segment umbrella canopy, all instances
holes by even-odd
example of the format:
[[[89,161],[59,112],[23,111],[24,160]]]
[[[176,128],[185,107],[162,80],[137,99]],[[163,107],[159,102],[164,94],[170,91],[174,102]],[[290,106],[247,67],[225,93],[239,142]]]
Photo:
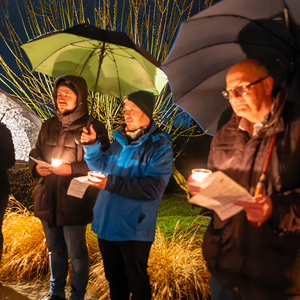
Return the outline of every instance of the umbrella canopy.
[[[42,123],[35,113],[29,108],[24,104],[20,102],[11,96],[0,90],[0,121],[5,124],[11,132],[15,151],[16,160],[29,161],[29,154],[32,148],[34,148]]]
[[[300,1],[288,0],[223,0],[205,11],[201,12],[182,23],[174,45],[163,66],[168,76],[173,94],[173,99],[176,104],[191,115],[205,132],[215,134],[219,118],[223,111],[229,107],[229,102],[222,97],[221,93],[226,87],[225,77],[229,69],[233,64],[250,58],[264,61],[275,81],[275,85],[279,88],[286,85],[288,76],[295,64],[300,47]]]
[[[107,94],[122,98],[134,92],[141,90],[145,90],[155,94],[160,94],[160,93],[168,81],[166,74],[160,68],[160,64],[146,51],[133,43],[125,33],[115,31],[103,30],[88,24],[80,24],[67,29],[43,35],[22,45],[32,65],[33,70],[43,73],[55,78],[64,75],[70,75],[81,76],[87,81],[88,89],[91,91]]]

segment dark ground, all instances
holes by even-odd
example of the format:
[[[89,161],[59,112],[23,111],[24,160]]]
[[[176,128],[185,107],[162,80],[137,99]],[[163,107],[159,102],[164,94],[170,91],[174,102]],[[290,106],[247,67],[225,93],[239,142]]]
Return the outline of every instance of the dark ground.
[[[45,281],[26,282],[26,281],[15,282],[9,281],[2,281],[0,284],[0,300],[40,300],[48,293],[49,289],[49,282]],[[97,300],[100,298],[87,292],[84,300]],[[70,287],[66,287],[66,297],[70,297]]]
[[[22,282],[12,282],[4,281],[0,286],[0,300],[40,300],[48,291],[48,283],[47,286],[45,285],[35,283],[33,284]]]

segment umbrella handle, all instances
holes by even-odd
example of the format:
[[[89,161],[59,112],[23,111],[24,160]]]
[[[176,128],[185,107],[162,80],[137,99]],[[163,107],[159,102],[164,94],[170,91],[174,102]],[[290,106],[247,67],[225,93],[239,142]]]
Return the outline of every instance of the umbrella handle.
[[[90,132],[90,126],[92,123],[93,119],[91,115],[89,115],[89,116],[86,127],[88,131],[89,134]]]
[[[276,139],[276,134],[272,134],[274,135],[272,136],[268,150],[266,159],[264,164],[263,171],[257,184],[256,189],[254,195],[255,196],[260,195],[258,194],[263,194],[264,190],[264,189],[266,186],[266,181],[267,177],[266,174],[269,164],[273,147]],[[250,221],[251,224],[255,227],[260,227],[261,223]]]

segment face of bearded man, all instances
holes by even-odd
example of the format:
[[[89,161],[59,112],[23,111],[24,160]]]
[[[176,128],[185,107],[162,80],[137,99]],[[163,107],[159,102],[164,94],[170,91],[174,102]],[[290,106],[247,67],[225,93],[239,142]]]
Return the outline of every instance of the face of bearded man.
[[[65,86],[59,86],[57,90],[57,107],[60,113],[64,115],[72,112],[75,110],[77,103],[77,95],[69,88]]]

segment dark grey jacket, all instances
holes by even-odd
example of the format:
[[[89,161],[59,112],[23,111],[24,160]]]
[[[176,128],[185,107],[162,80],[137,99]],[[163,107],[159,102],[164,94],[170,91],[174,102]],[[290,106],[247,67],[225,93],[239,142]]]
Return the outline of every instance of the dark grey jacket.
[[[300,294],[300,180],[300,107],[299,103],[285,102],[278,98],[275,103],[275,113],[265,127],[259,132],[258,136],[252,137],[246,132],[238,129],[239,119],[234,113],[229,122],[220,129],[212,140],[208,163],[208,167],[213,171],[221,170],[253,194],[264,165],[272,133],[277,133],[277,138],[274,146],[268,171],[266,194],[271,197],[273,204],[273,212],[271,218],[265,222],[258,228],[253,227],[247,220],[244,211],[223,222],[215,215],[205,235],[203,245],[203,252],[208,264],[209,270],[216,279],[224,285],[241,293],[245,299],[256,300],[281,300],[288,299],[287,294]]]
[[[33,192],[35,203],[34,209],[35,215],[44,221],[48,222],[50,226],[77,225],[84,225],[92,221],[93,217],[92,211],[98,192],[96,188],[89,187],[83,199],[72,197],[67,195],[67,189],[72,178],[85,175],[87,174],[88,168],[83,158],[84,154],[82,145],[75,144],[75,136],[80,128],[86,125],[88,120],[87,99],[87,88],[85,82],[81,78],[73,76],[63,76],[73,83],[78,93],[78,102],[75,111],[67,115],[62,115],[57,111],[57,116],[48,120],[43,123],[35,148],[31,151],[30,156],[51,163],[51,158],[62,158],[64,163],[71,163],[72,171],[72,176],[61,176],[54,174],[45,177],[41,177]],[[94,127],[102,144],[102,151],[109,149],[109,141],[106,129],[99,121],[93,120]],[[29,166],[33,176],[39,176],[35,169],[36,163],[30,159]],[[62,78],[58,78],[55,82],[54,89],[54,98],[56,103],[56,90],[57,82]]]

